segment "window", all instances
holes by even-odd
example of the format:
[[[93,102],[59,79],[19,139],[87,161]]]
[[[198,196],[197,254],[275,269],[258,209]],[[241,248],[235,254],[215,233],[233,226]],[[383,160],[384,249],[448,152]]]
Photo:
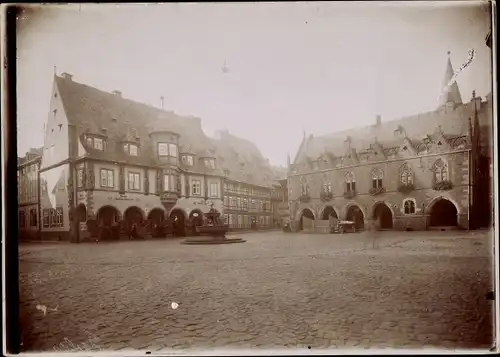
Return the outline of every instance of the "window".
[[[109,188],[113,188],[114,186],[114,172],[113,170],[105,169],[101,169],[101,187]]]
[[[230,197],[226,196],[224,198],[224,204],[226,208],[229,206],[229,198]]]
[[[30,212],[30,226],[37,226],[37,213],[36,209],[31,209]]]
[[[193,180],[192,183],[192,195],[201,195],[201,181],[197,180]]]
[[[50,209],[43,209],[43,227],[45,228],[49,227],[50,221],[49,222],[49,217]]]
[[[252,209],[256,209],[256,203],[255,199],[252,199],[251,202],[251,207]]]
[[[94,148],[97,150],[103,151],[104,147],[103,149],[103,140],[100,138],[94,138]]]
[[[372,187],[375,189],[384,187],[383,186],[383,171],[380,169],[373,169],[372,172]]]
[[[194,162],[193,161],[193,156],[189,155],[188,155],[186,156],[185,157],[185,164],[189,166],[193,166]]]
[[[174,192],[176,191],[175,186],[175,175],[169,174],[165,174],[163,178],[164,179],[163,184],[163,191],[165,192],[169,191],[170,192]]]
[[[217,183],[211,183],[210,186],[210,197],[218,197],[219,195],[219,184]]]
[[[348,172],[345,177],[346,187],[346,192],[355,192],[356,190],[356,183],[354,174],[352,172]]]
[[[83,169],[78,169],[77,172],[77,187],[83,187],[84,184],[83,179]]]
[[[91,137],[87,137],[86,140],[86,142],[88,146],[93,146],[93,141]]]
[[[449,178],[448,171],[448,167],[446,163],[444,163],[442,159],[439,159],[435,162],[434,167],[434,178],[435,182],[447,181]]]
[[[406,163],[402,165],[400,169],[400,180],[403,185],[406,185],[413,184],[413,174],[407,163]]]
[[[248,202],[247,198],[244,198],[243,201],[243,207],[241,208],[246,209],[248,208]]]
[[[236,207],[238,210],[241,206],[241,198],[239,197],[237,197],[236,203]]]
[[[158,152],[159,156],[164,156],[177,157],[177,145],[176,145],[172,143],[158,143]]]
[[[52,208],[50,209],[49,210],[49,226],[52,227],[56,226],[56,210]]]
[[[26,226],[26,221],[25,212],[23,211],[19,211],[19,225],[22,229],[23,228]]]
[[[125,153],[126,153],[131,156],[138,156],[138,146],[134,144],[124,144],[124,149]]]
[[[416,210],[416,204],[414,200],[412,199],[407,199],[403,201],[404,213],[407,214],[414,214]]]
[[[55,211],[55,226],[62,227],[63,225],[63,207],[59,206],[61,207],[57,207]]]
[[[140,190],[140,174],[138,173],[129,172],[128,175],[128,186],[129,190]]]
[[[206,167],[210,169],[215,169],[215,160],[213,159],[205,159],[204,162],[205,163],[205,167]]]

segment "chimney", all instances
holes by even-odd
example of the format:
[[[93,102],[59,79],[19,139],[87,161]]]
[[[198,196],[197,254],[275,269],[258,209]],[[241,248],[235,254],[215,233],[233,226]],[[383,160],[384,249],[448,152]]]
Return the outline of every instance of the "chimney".
[[[64,72],[63,74],[62,72],[62,77],[67,80],[72,81],[72,79],[73,75],[66,72]]]
[[[376,115],[376,125],[377,127],[381,126],[381,115]]]
[[[121,97],[122,96],[122,92],[118,90],[114,90],[112,93],[117,96]]]

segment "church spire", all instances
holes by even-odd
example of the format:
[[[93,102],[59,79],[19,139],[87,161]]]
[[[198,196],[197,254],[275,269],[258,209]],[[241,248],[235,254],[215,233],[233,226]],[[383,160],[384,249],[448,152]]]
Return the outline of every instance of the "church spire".
[[[447,52],[448,56],[447,65],[442,87],[442,92],[440,97],[439,106],[443,106],[449,103],[461,104],[463,103],[458,85],[456,81],[453,77],[454,77],[454,70],[452,65],[450,56],[451,52],[449,51]]]

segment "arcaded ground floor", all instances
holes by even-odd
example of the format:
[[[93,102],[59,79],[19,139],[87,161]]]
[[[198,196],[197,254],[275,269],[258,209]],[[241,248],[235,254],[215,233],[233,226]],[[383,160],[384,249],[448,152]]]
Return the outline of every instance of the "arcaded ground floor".
[[[181,239],[78,244],[60,243],[37,243],[20,245],[21,320],[23,331],[23,349],[33,351],[146,349],[151,351],[194,348],[309,348],[313,350],[324,348],[488,348],[492,347],[493,303],[485,297],[492,288],[492,235],[487,231],[464,232],[381,232],[375,237],[368,232],[340,235],[311,235],[276,232],[244,234],[247,243],[215,246],[189,246],[180,244]]]

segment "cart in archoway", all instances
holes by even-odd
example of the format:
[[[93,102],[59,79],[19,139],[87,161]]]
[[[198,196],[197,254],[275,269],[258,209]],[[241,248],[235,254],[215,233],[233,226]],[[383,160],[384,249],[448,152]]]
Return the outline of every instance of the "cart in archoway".
[[[341,234],[349,232],[356,232],[356,228],[355,223],[354,221],[346,221],[338,220],[334,219],[331,226],[331,233],[339,233]]]

